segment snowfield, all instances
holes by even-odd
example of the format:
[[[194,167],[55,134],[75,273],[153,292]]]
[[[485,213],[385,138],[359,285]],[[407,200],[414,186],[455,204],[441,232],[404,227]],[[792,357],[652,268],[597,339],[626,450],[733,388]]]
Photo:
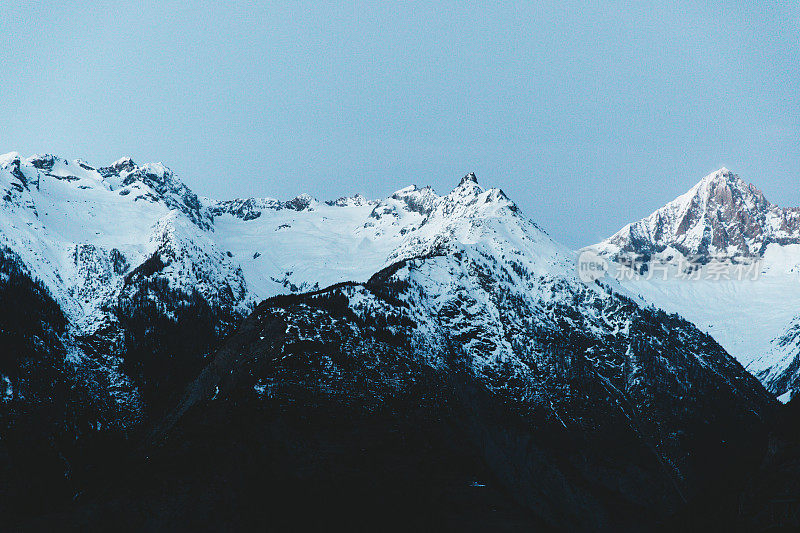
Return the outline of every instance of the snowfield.
[[[167,263],[162,270],[174,290],[198,289],[209,301],[222,301],[221,292],[233,294],[228,303],[243,313],[257,302],[274,295],[318,289],[342,281],[365,281],[380,269],[403,258],[424,254],[450,240],[492,248],[497,240],[524,244],[531,257],[556,254],[558,258],[536,263],[536,271],[564,272],[573,261],[571,251],[559,246],[534,226],[509,230],[503,210],[517,209],[499,189],[483,191],[472,174],[448,195],[439,196],[429,188],[407,187],[382,200],[367,200],[359,195],[322,203],[305,194],[287,202],[268,198],[221,201],[197,197],[161,163],[138,166],[127,157],[98,170],[80,161],[68,161],[49,155],[24,158],[13,152],[0,157],[0,243],[17,253],[34,277],[41,279],[74,323],[85,333],[106,322],[108,304],[120,296],[127,276],[156,254]]]

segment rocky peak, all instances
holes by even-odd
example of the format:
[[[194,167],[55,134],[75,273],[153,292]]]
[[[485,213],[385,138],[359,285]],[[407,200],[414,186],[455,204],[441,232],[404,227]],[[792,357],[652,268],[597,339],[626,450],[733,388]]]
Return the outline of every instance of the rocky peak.
[[[600,245],[605,251],[644,254],[658,253],[670,246],[687,255],[711,256],[732,258],[761,255],[770,243],[788,244],[800,241],[800,222],[797,215],[797,210],[780,208],[770,203],[759,189],[724,167],[706,176],[687,192],[645,218],[627,226]]]
[[[15,152],[10,152],[0,155],[0,167],[5,169],[10,170],[15,167],[19,167],[21,159],[19,153]]]
[[[348,197],[342,196],[335,200],[327,200],[323,203],[330,206],[344,207],[353,206],[361,206],[366,205],[372,203],[366,198],[360,194],[356,194]]]
[[[110,166],[98,169],[98,172],[104,177],[109,177],[114,175],[118,176],[125,172],[133,172],[137,167],[136,163],[129,157],[124,157],[112,163]]]
[[[478,184],[478,180],[475,174],[471,172],[464,176],[461,180],[459,184],[459,186],[463,186],[469,184],[479,185]]]
[[[484,192],[483,188],[478,184],[478,180],[474,173],[469,173],[461,179],[458,185],[447,195],[442,198],[447,198],[451,201],[471,201],[480,194]]]
[[[58,159],[58,158],[50,154],[46,154],[42,155],[35,155],[30,158],[29,162],[37,169],[49,172],[53,167]]]
[[[763,211],[771,206],[761,191],[753,185],[746,182],[725,167],[707,176],[698,184],[697,191],[698,198],[703,201],[707,211],[716,208],[722,208],[726,213],[731,214],[735,211]]]
[[[506,208],[516,213],[518,208],[506,195],[501,189],[497,188],[484,189],[478,184],[478,180],[474,173],[469,173],[461,179],[458,186],[447,195],[440,198],[440,202],[445,211],[450,211],[464,209],[469,209],[472,216],[486,216],[490,212],[497,214],[495,210]]]
[[[458,185],[447,197],[453,198],[458,197],[470,199],[479,195],[485,191],[478,183],[478,180],[474,173],[469,173],[461,179]]]
[[[297,211],[302,211],[308,209],[313,210],[312,203],[316,201],[313,197],[305,193],[304,193],[284,203],[284,208],[291,209]]]
[[[426,187],[420,188],[415,185],[413,185],[399,190],[392,194],[391,198],[403,201],[410,210],[421,214],[425,216],[430,213],[439,197],[438,197],[431,187]]]
[[[0,156],[0,166],[5,168],[9,172],[25,186],[27,186],[27,181],[21,170],[21,160],[19,154],[15,152],[11,152]]]
[[[155,198],[161,200],[171,209],[180,210],[202,229],[208,230],[212,228],[212,217],[206,208],[202,206],[196,194],[174,175],[173,171],[161,163],[149,163],[139,166],[129,157],[125,157],[116,161],[109,166],[98,169],[99,173],[112,190],[139,184],[149,187],[156,194]]]

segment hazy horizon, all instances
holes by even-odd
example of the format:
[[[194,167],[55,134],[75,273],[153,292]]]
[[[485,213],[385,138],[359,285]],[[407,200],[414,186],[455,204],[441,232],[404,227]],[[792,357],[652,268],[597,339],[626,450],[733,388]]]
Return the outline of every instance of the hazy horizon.
[[[412,183],[446,193],[468,172],[475,172],[484,187],[500,187],[557,240],[575,248],[597,242],[683,193],[704,176],[724,165],[761,189],[769,200],[781,206],[800,206],[796,169],[800,168],[800,29],[797,3],[774,6],[693,6],[556,3],[532,7],[468,8],[455,4],[388,6],[384,4],[316,5],[265,3],[248,9],[218,1],[191,8],[175,1],[133,6],[115,2],[86,6],[64,1],[56,5],[8,6],[0,22],[0,39],[5,65],[0,107],[8,126],[0,133],[0,152],[49,153],[102,166],[126,155],[140,163],[162,161],[199,195],[221,198],[260,196],[290,198],[304,192],[322,200],[357,193],[376,199]],[[35,34],[25,23],[37,20]]]

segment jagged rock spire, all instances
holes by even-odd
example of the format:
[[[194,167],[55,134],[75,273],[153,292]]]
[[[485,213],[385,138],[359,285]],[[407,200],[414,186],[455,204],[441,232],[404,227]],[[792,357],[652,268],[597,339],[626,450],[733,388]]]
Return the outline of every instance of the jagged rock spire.
[[[475,174],[476,173],[470,172],[462,178],[459,184],[459,186],[466,185],[464,184],[471,183],[476,185],[478,184],[478,180]]]

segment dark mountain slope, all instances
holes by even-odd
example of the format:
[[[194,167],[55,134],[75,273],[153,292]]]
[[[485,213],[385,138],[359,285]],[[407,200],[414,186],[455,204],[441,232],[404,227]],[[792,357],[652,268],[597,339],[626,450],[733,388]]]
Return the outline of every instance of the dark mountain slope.
[[[224,345],[207,368],[188,387],[182,402],[150,434],[147,466],[110,499],[87,500],[80,516],[87,521],[116,519],[119,513],[143,525],[184,525],[206,520],[235,527],[262,522],[312,527],[323,523],[365,528],[403,526],[430,529],[475,525],[514,529],[539,525],[571,531],[651,529],[719,487],[741,487],[760,459],[767,444],[767,422],[776,408],[766,391],[709,338],[681,319],[638,307],[622,297],[575,289],[567,305],[555,305],[536,320],[541,333],[517,347],[505,361],[486,362],[492,323],[477,315],[470,318],[471,330],[454,327],[457,317],[419,311],[448,293],[427,294],[425,271],[445,265],[464,267],[467,280],[481,279],[481,267],[467,253],[410,260],[379,274],[366,285],[346,284],[310,295],[279,297],[263,302]],[[559,326],[585,306],[597,307],[604,321],[624,321],[630,328],[613,335],[596,334],[587,327]],[[530,316],[528,304],[511,305],[504,299],[504,324]],[[147,511],[133,508],[131,501],[143,501]]]

